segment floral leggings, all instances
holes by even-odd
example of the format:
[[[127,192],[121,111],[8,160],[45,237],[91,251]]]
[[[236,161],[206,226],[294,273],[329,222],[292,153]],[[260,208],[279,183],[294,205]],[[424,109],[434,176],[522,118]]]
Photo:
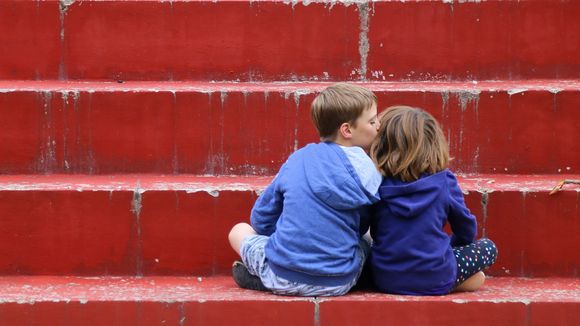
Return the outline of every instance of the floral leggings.
[[[458,247],[453,248],[457,263],[457,276],[455,286],[457,286],[475,274],[489,267],[495,263],[498,251],[495,244],[490,239],[482,238],[466,246]]]

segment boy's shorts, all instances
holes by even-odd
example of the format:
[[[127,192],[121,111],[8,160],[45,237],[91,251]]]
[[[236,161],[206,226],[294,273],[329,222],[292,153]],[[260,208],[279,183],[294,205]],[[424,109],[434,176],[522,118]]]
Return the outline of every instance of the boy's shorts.
[[[361,258],[359,263],[360,267],[356,277],[352,281],[347,284],[339,286],[319,286],[293,282],[280,277],[274,274],[267,261],[265,255],[265,247],[269,239],[268,236],[257,235],[246,237],[241,246],[241,257],[245,265],[250,273],[259,277],[266,288],[270,289],[274,293],[280,295],[309,296],[337,296],[346,294],[356,283],[361,274],[364,263],[370,251],[370,246],[367,241],[361,238],[359,242],[358,255]]]

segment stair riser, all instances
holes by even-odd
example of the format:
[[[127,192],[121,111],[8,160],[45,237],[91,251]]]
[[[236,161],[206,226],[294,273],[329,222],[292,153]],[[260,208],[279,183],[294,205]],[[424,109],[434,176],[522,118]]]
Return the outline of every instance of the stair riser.
[[[579,19],[580,3],[573,1],[497,1],[461,3],[445,1],[350,3],[299,3],[276,1],[199,1],[83,1],[60,7],[57,1],[29,2],[10,0],[0,4],[0,41],[5,48],[0,57],[0,79],[11,79],[200,80],[433,80],[496,80],[538,78],[578,78],[580,74]]]
[[[0,125],[0,173],[11,174],[68,173],[100,174],[117,173],[165,173],[263,175],[275,174],[280,166],[293,151],[309,142],[317,142],[317,136],[309,116],[310,104],[318,89],[271,91],[159,91],[155,90],[99,91],[24,91],[8,90],[0,95],[0,114],[4,117]],[[427,90],[418,87],[409,89],[377,89],[380,110],[397,103],[421,107],[431,112],[442,124],[450,145],[453,170],[468,173],[574,173],[580,169],[580,143],[576,141],[580,136],[580,116],[576,113],[580,103],[580,90],[472,90],[460,91],[452,89]]]
[[[569,191],[550,195],[546,192],[524,192],[513,191],[484,193],[470,193],[466,198],[467,205],[478,218],[478,237],[489,237],[496,243],[499,253],[497,262],[490,271],[491,275],[502,276],[521,276],[532,277],[555,276],[578,277],[578,264],[580,260],[580,254],[577,244],[580,239],[580,234],[578,226],[580,221],[580,191]]]
[[[93,325],[184,325],[230,325],[235,324],[268,326],[274,324],[283,326],[302,325],[314,325],[314,303],[306,301],[265,301],[258,304],[251,301],[233,300],[205,302],[201,300],[197,302],[140,302],[136,301],[126,302],[117,302],[113,301],[80,303],[76,302],[40,302],[32,304],[0,304],[0,322],[4,325],[83,325],[89,322]]]
[[[246,221],[257,194],[251,191],[188,192],[182,191],[66,191],[34,190],[8,191],[0,191],[0,214],[3,218],[0,231],[0,274],[11,275],[209,275],[229,273],[232,261],[236,258],[227,241],[227,234],[235,223]],[[484,201],[480,192],[471,191],[467,197],[467,203],[479,220],[480,234],[491,238],[499,247],[499,259],[489,273],[502,276],[550,276],[577,277],[577,265],[580,259],[576,244],[579,240],[578,224],[580,220],[578,191],[565,191],[550,197],[546,192],[526,193],[518,191],[494,191]]]
[[[342,302],[338,300],[321,305],[320,315],[321,325],[352,325],[364,319],[365,325],[383,325],[387,321],[391,321],[395,324],[402,325],[483,325],[503,325],[508,326],[519,325],[523,326],[532,325],[549,325],[553,323],[560,325],[573,325],[578,317],[578,303],[567,303],[563,302],[551,303],[501,302],[471,302],[467,304],[462,302],[414,302],[404,301],[387,304],[378,300],[374,302]]]
[[[256,197],[254,192],[234,192],[222,191],[217,198],[207,193],[165,192],[122,192],[26,191],[24,192],[0,192],[0,211],[3,218],[1,233],[7,236],[1,242],[0,247],[5,254],[1,259],[0,270],[3,274],[68,275],[210,275],[229,272],[235,256],[227,241],[227,234],[234,224],[248,219],[249,212]]]
[[[425,1],[407,2],[391,1],[374,3],[368,36],[370,49],[368,56],[369,73],[373,79],[396,80],[445,80],[450,78],[473,80],[504,80],[534,78],[570,78],[579,74],[580,36],[580,21],[576,18],[580,10],[580,2],[526,1],[466,1],[462,3],[447,1]],[[541,21],[548,24],[537,24]]]
[[[85,324],[89,321],[95,325],[157,325],[161,324],[174,325],[229,325],[233,324],[254,325],[354,325],[364,320],[366,325],[398,324],[403,325],[439,325],[443,326],[456,325],[503,325],[507,326],[546,325],[574,325],[579,318],[577,302],[484,302],[456,303],[451,301],[443,302],[362,302],[342,301],[315,302],[302,300],[298,301],[264,301],[257,304],[251,301],[237,300],[224,301],[172,303],[158,302],[117,302],[113,301],[80,303],[76,302],[39,302],[32,304],[0,303],[0,323],[8,325],[78,325]]]

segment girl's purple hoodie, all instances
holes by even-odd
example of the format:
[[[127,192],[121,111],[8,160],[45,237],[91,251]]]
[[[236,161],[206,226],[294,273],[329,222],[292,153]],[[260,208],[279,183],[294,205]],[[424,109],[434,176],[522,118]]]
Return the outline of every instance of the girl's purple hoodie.
[[[471,244],[476,236],[476,219],[465,206],[463,194],[458,185],[455,175],[447,169],[438,173],[424,176],[414,182],[406,182],[393,178],[384,178],[379,191],[381,200],[374,206],[371,224],[371,234],[374,240],[371,256],[371,264],[374,281],[379,290],[387,293],[417,295],[439,295],[449,293],[453,288],[456,278],[457,263],[451,247]],[[453,233],[450,237],[442,228],[449,221]]]

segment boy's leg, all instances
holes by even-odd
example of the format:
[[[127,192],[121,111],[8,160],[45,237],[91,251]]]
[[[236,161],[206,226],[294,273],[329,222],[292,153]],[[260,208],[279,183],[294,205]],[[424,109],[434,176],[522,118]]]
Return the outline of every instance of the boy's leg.
[[[229,234],[229,240],[230,244],[235,251],[240,257],[241,246],[244,239],[249,236],[258,235],[255,231],[249,224],[245,223],[237,223],[232,229]]]
[[[233,278],[237,285],[241,288],[260,291],[269,291],[269,289],[264,286],[263,283],[259,277],[250,273],[245,265],[240,261],[235,261],[232,267],[232,274]]]
[[[265,240],[255,245],[256,239],[252,238],[266,238],[268,237],[259,236],[249,224],[245,223],[239,223],[233,227],[228,236],[230,244],[242,259],[242,261],[235,261],[232,267],[232,275],[236,284],[242,288],[261,291],[268,291],[261,280],[259,273],[260,263],[263,258],[263,245],[265,245]]]
[[[483,238],[467,246],[453,248],[457,263],[457,277],[454,291],[475,291],[482,285],[485,279],[485,275],[482,271],[494,264],[497,257],[497,249],[495,245],[491,240]]]
[[[370,252],[370,243],[364,238],[359,239],[359,247],[357,250],[357,254],[359,261],[359,269],[357,275],[348,284],[336,286],[324,286],[303,284],[289,281],[279,277],[274,274],[269,267],[264,271],[267,276],[262,279],[267,279],[264,284],[271,288],[275,294],[281,295],[304,296],[337,296],[346,294],[353,288],[363,272],[363,266]]]

